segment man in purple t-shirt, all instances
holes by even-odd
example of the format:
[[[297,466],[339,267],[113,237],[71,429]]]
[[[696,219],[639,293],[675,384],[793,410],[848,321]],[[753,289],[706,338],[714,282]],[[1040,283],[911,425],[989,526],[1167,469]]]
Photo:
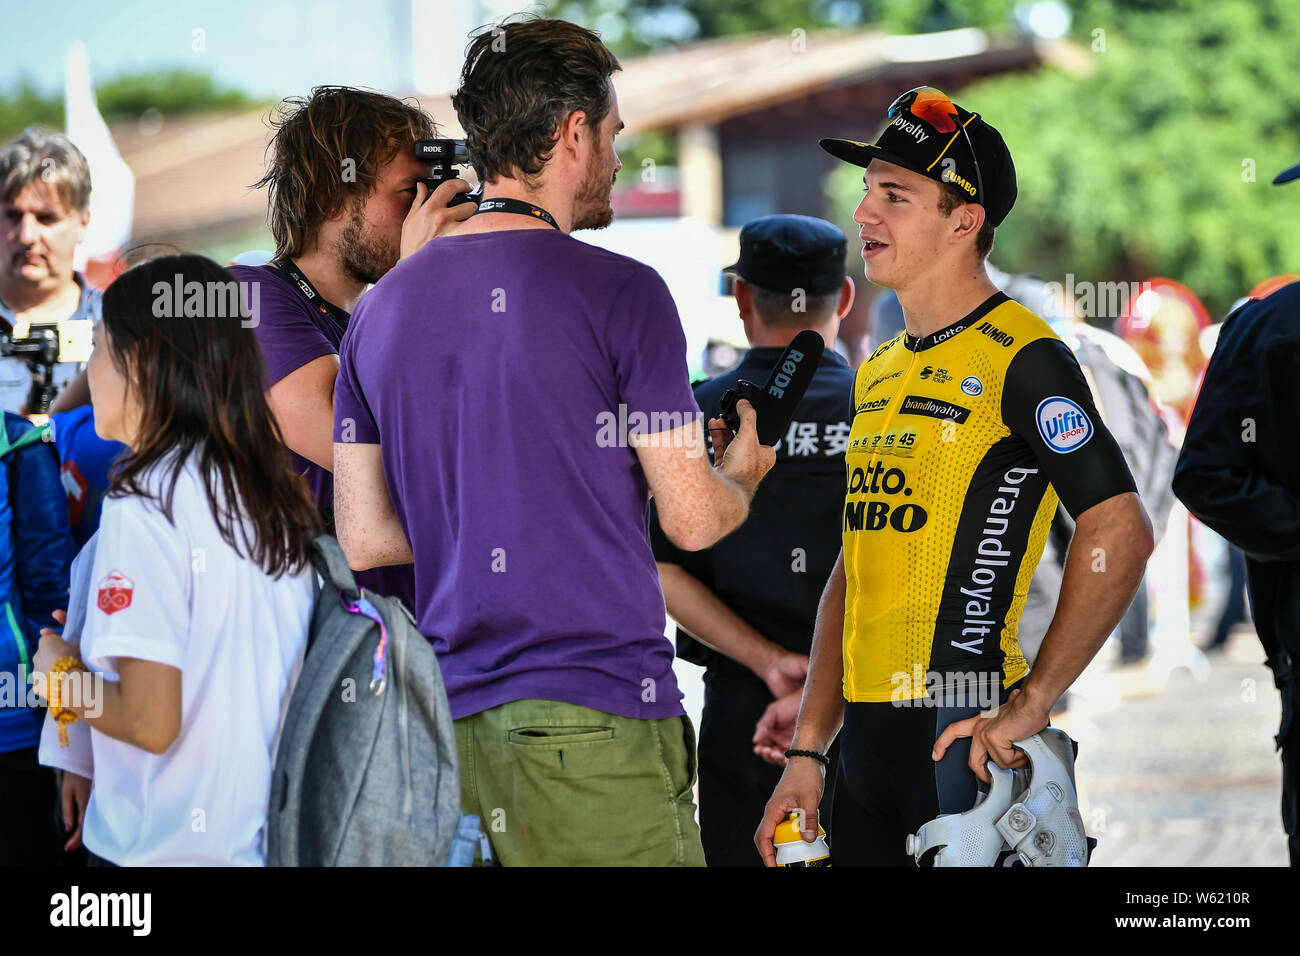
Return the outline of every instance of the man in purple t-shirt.
[[[438,135],[431,119],[418,108],[382,94],[342,86],[316,89],[309,98],[287,100],[282,106],[271,145],[269,168],[258,185],[268,187],[269,221],[276,243],[276,258],[269,266],[232,266],[236,279],[259,284],[252,299],[254,328],[267,362],[268,399],[288,447],[293,470],[306,478],[329,529],[333,531],[333,392],[338,369],[338,349],[353,309],[366,286],[379,280],[402,256],[411,254],[448,222],[466,218],[474,208],[468,204],[448,210],[446,202],[469,186],[461,182],[446,183],[424,203],[429,167],[412,156],[414,140]],[[399,597],[410,607],[415,599],[413,570],[408,563],[357,574],[358,583],[375,592]],[[339,176],[341,168],[355,175]]]
[[[740,524],[775,453],[757,442],[753,410],[743,402],[740,433],[718,432],[720,465],[710,467],[685,362],[685,342],[675,306],[662,279],[648,266],[572,239],[569,232],[611,222],[610,190],[620,165],[612,143],[622,125],[610,77],[619,64],[592,32],[561,20],[531,20],[483,31],[470,46],[455,104],[485,195],[475,216],[400,264],[363,299],[341,346],[335,422],[336,516],[340,540],[354,568],[415,561],[418,624],[438,653],[456,726],[464,811],[482,816],[496,857],[505,864],[703,864],[693,800],[695,741],[674,677],[663,599],[647,537],[648,496],[653,492],[665,532],[686,550],[705,548]]]

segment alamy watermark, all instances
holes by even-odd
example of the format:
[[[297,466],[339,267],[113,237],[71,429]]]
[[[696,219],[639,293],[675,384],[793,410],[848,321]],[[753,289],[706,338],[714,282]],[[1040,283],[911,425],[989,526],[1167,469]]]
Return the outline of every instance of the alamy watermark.
[[[629,412],[626,404],[620,403],[617,411],[600,411],[596,417],[597,432],[596,439],[597,446],[603,448],[620,447],[685,447],[689,457],[698,457],[707,451],[703,428],[698,426],[704,416],[698,412],[646,412],[638,410]]]
[[[172,282],[158,281],[153,286],[153,316],[160,318],[187,317],[214,318],[240,318],[243,328],[256,328],[260,320],[260,281],[185,281],[184,275],[177,273]]]
[[[891,703],[897,707],[922,707],[977,708],[982,711],[991,711],[1000,704],[1001,683],[997,676],[984,672],[924,672],[919,665],[911,672],[897,672],[891,676]]]
[[[102,673],[91,671],[73,670],[55,675],[60,678],[60,700],[63,705],[84,709],[84,715],[93,719],[101,716],[103,704],[104,678]],[[21,707],[43,707],[49,699],[47,676],[41,672],[32,673],[30,682],[11,672],[0,672],[0,710]]]
[[[1108,282],[1076,281],[1073,273],[1066,273],[1064,282],[1047,282],[1044,286],[1044,301],[1036,311],[1045,315],[1054,314],[1062,302],[1071,307],[1078,318],[1116,319],[1129,314],[1140,296],[1152,289],[1151,282]]]

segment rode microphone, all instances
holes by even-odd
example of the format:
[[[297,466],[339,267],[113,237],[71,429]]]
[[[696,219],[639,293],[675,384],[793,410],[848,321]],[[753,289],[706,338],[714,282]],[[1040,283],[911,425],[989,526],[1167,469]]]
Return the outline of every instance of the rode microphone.
[[[760,386],[742,379],[724,393],[721,400],[722,417],[729,428],[736,433],[741,426],[736,404],[740,399],[747,399],[756,411],[758,438],[763,445],[776,446],[784,436],[798,405],[812,380],[826,346],[821,335],[814,330],[803,330],[789,344],[770,373],[766,385]]]

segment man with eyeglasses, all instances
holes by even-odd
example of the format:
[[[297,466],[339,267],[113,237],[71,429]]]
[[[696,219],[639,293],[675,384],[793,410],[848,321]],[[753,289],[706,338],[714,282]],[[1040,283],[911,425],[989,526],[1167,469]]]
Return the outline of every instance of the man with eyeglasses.
[[[824,591],[787,766],[754,837],[767,865],[776,864],[771,839],[777,823],[798,807],[805,840],[815,839],[827,749],[842,728],[830,857],[834,865],[911,865],[905,838],[937,815],[971,809],[988,759],[1007,769],[1027,763],[1011,744],[1045,728],[1052,705],[1095,655],[1130,605],[1153,547],[1151,527],[1119,447],[1102,422],[1076,359],[1047,323],[997,290],[984,269],[995,231],[1015,203],[1016,177],[1010,153],[996,128],[926,86],[898,97],[875,144],[824,138],[820,145],[835,157],[865,168],[865,194],[856,212],[867,280],[897,292],[906,330],[879,346],[857,372],[846,468],[841,554]],[[1057,609],[1031,674],[1016,640],[1018,622],[1058,499],[1077,521]]]

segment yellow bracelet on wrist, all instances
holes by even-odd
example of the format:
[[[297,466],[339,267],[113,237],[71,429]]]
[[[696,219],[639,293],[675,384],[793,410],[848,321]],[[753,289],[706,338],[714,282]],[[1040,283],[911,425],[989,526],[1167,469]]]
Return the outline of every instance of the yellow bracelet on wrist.
[[[60,747],[69,747],[67,725],[79,719],[77,714],[63,706],[61,701],[62,687],[61,675],[76,670],[86,672],[84,664],[75,657],[66,656],[57,660],[50,668],[48,693],[49,713],[58,724],[58,732]]]

